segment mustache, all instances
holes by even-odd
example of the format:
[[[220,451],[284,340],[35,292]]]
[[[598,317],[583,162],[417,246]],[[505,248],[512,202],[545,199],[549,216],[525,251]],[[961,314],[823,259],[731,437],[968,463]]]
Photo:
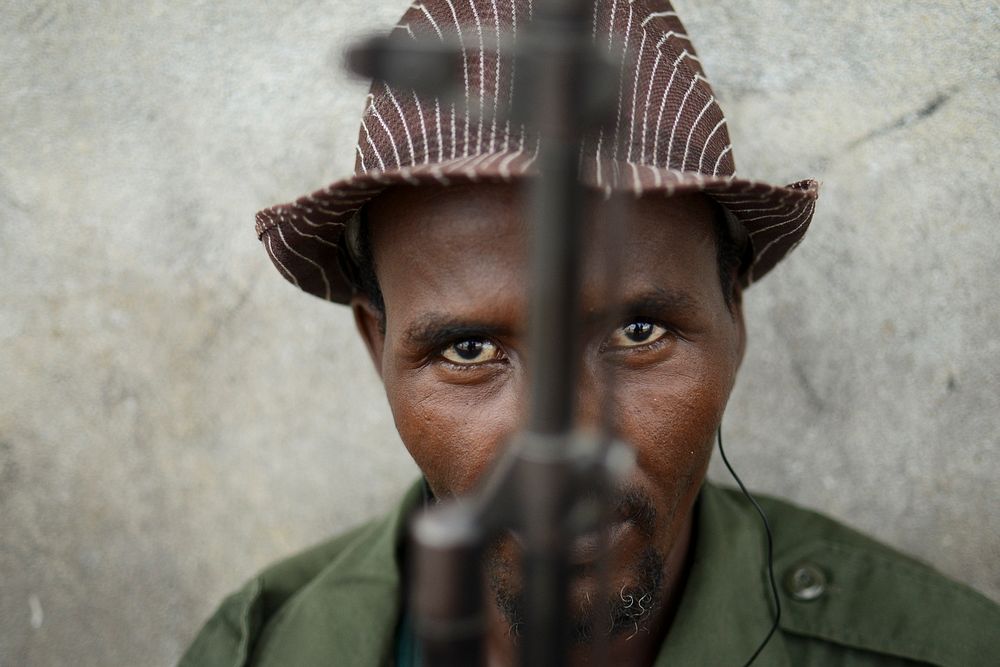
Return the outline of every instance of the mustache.
[[[609,503],[611,511],[602,516],[610,520],[610,526],[618,522],[630,523],[644,537],[650,540],[654,538],[658,512],[652,499],[646,491],[636,484],[618,487],[603,495],[592,490],[585,493],[585,499],[597,503]],[[488,563],[496,557],[505,535],[509,535],[508,531],[502,531],[488,538],[485,551]],[[436,504],[442,501],[432,497],[432,502]],[[517,529],[511,531],[516,533]]]
[[[613,506],[615,518],[624,521],[631,522],[639,532],[648,538],[652,538],[654,534],[657,515],[656,507],[649,495],[640,487],[636,485],[631,485],[616,488],[611,495],[610,500]]]
[[[650,496],[640,485],[623,485],[606,491],[602,494],[599,490],[589,490],[583,494],[582,501],[599,509],[602,519],[606,520],[612,525],[620,522],[631,523],[645,538],[653,538],[658,513],[655,504]]]
[[[590,500],[598,502],[609,501],[612,507],[613,520],[631,522],[646,538],[652,538],[654,534],[657,512],[654,502],[646,492],[640,486],[633,484],[625,484],[612,489],[609,494],[602,495],[592,491],[586,494]],[[439,504],[442,500],[434,495],[425,481],[424,486],[424,506]]]

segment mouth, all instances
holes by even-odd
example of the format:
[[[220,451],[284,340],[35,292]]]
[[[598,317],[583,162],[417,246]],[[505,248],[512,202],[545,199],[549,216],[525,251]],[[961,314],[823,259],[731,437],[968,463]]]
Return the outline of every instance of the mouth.
[[[589,532],[576,537],[571,543],[569,553],[570,564],[577,567],[592,566],[604,558],[617,551],[633,531],[633,524],[631,520],[617,520],[604,527],[603,531],[598,530]]]
[[[618,518],[600,530],[594,530],[576,536],[571,539],[568,552],[569,564],[575,568],[590,568],[617,551],[631,538],[638,534],[633,521],[629,519]],[[523,534],[518,531],[510,531],[510,535],[522,554],[526,546],[526,540]]]
[[[647,495],[637,488],[630,488],[618,493],[612,501],[614,506],[609,523],[587,531],[569,536],[568,553],[569,565],[580,575],[585,575],[603,561],[627,561],[630,554],[637,554],[647,547],[654,537],[656,510]],[[518,529],[507,531],[509,547],[523,556],[527,545],[525,534]],[[518,558],[515,553],[508,551],[508,557]]]

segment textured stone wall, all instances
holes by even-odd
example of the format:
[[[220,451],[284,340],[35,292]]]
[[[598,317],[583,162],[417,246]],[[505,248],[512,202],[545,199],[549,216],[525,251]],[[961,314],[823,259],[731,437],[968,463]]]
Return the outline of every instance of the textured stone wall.
[[[171,664],[218,601],[264,564],[387,508],[415,471],[399,444],[377,382],[347,312],[295,291],[270,267],[252,232],[253,211],[322,185],[349,169],[364,87],[336,70],[337,54],[349,37],[393,22],[406,3],[395,1],[224,2],[8,3],[0,12],[0,600],[0,666]],[[830,3],[819,0],[677,1],[730,118],[739,172],[780,182],[813,176],[825,181],[822,202],[807,240],[783,266],[746,296],[751,347],[725,425],[733,460],[751,485],[822,509],[921,557],[1000,600],[999,436],[1000,390],[1000,297],[997,292],[998,234],[998,9],[989,0]]]

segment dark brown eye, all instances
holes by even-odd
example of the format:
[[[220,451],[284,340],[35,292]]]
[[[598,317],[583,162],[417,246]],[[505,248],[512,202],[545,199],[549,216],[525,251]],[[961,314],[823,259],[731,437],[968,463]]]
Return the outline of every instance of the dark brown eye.
[[[442,357],[453,364],[462,365],[472,365],[484,363],[495,360],[499,357],[499,348],[489,340],[483,339],[471,338],[454,343],[446,347],[441,353]]]
[[[635,320],[616,330],[611,336],[608,343],[609,347],[616,348],[625,348],[636,347],[653,343],[663,337],[667,332],[665,328],[645,320]]]

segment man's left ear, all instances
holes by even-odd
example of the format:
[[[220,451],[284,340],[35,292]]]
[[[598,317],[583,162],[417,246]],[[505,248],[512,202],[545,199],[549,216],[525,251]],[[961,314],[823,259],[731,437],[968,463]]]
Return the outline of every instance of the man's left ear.
[[[739,280],[739,276],[734,276],[732,299],[732,313],[737,329],[737,334],[738,338],[737,343],[737,369],[741,365],[745,354],[746,344],[746,331],[742,305],[743,305],[742,292],[743,288]]]
[[[358,331],[364,341],[379,377],[382,377],[382,365],[385,337],[381,315],[373,305],[368,297],[364,295],[356,294],[351,298],[350,305]]]

